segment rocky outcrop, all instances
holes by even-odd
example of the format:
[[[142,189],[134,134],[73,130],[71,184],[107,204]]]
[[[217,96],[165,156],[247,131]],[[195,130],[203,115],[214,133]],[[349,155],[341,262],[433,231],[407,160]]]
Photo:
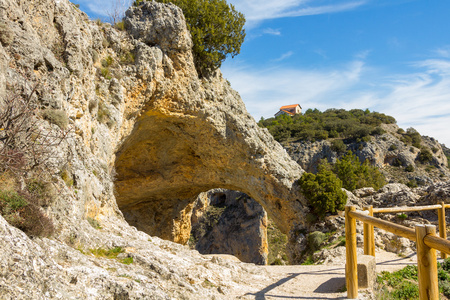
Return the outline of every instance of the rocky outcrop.
[[[206,259],[194,252],[135,230],[129,223],[151,234],[182,243],[189,238],[192,203],[198,194],[211,188],[222,187],[244,191],[262,204],[284,232],[303,221],[305,200],[296,190],[295,181],[301,176],[302,170],[273,139],[267,131],[259,128],[247,112],[241,98],[218,73],[210,78],[199,79],[193,64],[189,35],[180,9],[172,5],[148,2],[127,12],[126,25],[129,31],[118,31],[110,25],[92,21],[68,0],[0,0],[0,23],[8,28],[8,40],[0,39],[0,96],[4,98],[5,82],[10,92],[27,98],[35,85],[34,102],[41,111],[56,111],[69,120],[66,138],[49,152],[48,173],[56,191],[54,197],[41,209],[54,223],[55,234],[51,239],[41,238],[30,239],[0,219],[2,245],[0,270],[1,294],[8,298],[69,298],[73,295],[94,299],[197,298],[231,298],[246,284],[239,278],[253,276],[248,266],[223,262],[220,258]],[[109,259],[92,255],[95,249],[112,249],[117,247],[123,250],[119,258]],[[60,125],[44,121],[40,129],[51,134],[61,134]],[[134,262],[129,266],[121,262],[125,258]]]
[[[11,226],[0,215],[0,294],[2,299],[75,299],[81,297],[87,299],[228,299],[239,298],[247,292],[256,292],[261,288],[245,283],[251,279],[264,285],[265,278],[261,275],[261,271],[267,279],[271,276],[264,271],[253,266],[213,257],[205,257],[180,245],[153,237],[128,226],[121,227],[121,236],[104,231],[91,234],[86,229],[85,234],[104,243],[101,248],[85,248],[80,244],[75,248],[51,239],[43,238],[36,238],[32,240],[19,230]],[[102,254],[111,248],[121,252],[115,259]]]
[[[267,264],[268,256],[267,229],[267,215],[263,208],[257,202],[246,195],[240,192],[221,189],[215,189],[204,193],[200,194],[196,201],[192,218],[192,236],[194,240],[196,250],[203,254],[231,254],[237,257],[240,261],[263,265]]]
[[[419,155],[422,150],[414,146],[407,144],[401,140],[402,136],[398,133],[399,127],[394,124],[381,124],[381,128],[386,132],[382,135],[370,137],[370,141],[364,142],[347,141],[346,148],[350,150],[358,157],[361,162],[367,161],[381,169],[390,183],[399,182],[412,182],[422,185],[429,185],[437,182],[449,180],[450,176],[447,159],[442,146],[435,139],[424,136],[421,137],[421,147],[427,149],[432,155],[431,161],[424,163],[420,162]],[[322,159],[326,159],[329,163],[334,163],[339,156],[343,154],[338,152],[334,149],[330,140],[323,140],[321,141],[311,142],[307,141],[301,142],[285,143],[284,146],[289,154],[305,171],[315,173],[319,164]]]
[[[157,3],[148,2],[138,7],[130,8],[125,19],[126,26],[135,38],[138,46],[138,68],[144,68],[152,76],[143,80],[141,87],[145,88],[145,103],[129,136],[124,139],[117,153],[115,163],[117,178],[115,182],[117,202],[126,219],[132,224],[150,233],[183,243],[187,242],[190,214],[190,205],[198,194],[213,188],[225,188],[244,192],[263,205],[267,212],[285,233],[302,219],[305,201],[293,185],[294,181],[300,177],[302,170],[273,139],[267,131],[259,128],[253,118],[247,113],[240,97],[218,73],[210,78],[199,79],[194,67],[186,25],[180,25],[181,10],[174,6],[163,6]],[[148,230],[144,222],[159,224],[154,230]],[[171,217],[164,219],[165,214],[178,217],[173,221]],[[170,30],[169,40],[162,34]],[[155,27],[143,26],[148,23]],[[161,227],[168,229],[161,232]]]

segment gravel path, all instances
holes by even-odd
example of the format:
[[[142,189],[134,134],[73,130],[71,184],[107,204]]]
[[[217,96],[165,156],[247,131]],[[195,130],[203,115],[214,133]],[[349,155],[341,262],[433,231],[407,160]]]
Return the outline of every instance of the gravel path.
[[[246,299],[266,300],[267,299],[309,299],[313,300],[326,299],[347,299],[346,292],[342,292],[345,288],[345,256],[340,262],[332,265],[304,265],[282,266],[263,266],[270,274],[273,282],[256,293],[248,293]],[[417,262],[415,254],[405,257],[401,257],[396,254],[380,250],[376,252],[377,272],[398,270],[410,264],[414,264]],[[359,299],[371,299],[371,294],[367,291],[359,291]]]

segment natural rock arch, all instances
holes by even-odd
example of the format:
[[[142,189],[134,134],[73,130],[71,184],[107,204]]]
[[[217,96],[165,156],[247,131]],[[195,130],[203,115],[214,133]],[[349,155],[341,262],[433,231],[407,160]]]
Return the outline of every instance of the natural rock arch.
[[[240,97],[222,77],[220,72],[208,79],[199,79],[193,65],[189,34],[184,23],[174,22],[182,16],[178,7],[151,2],[129,10],[125,19],[127,30],[140,41],[137,60],[151,76],[146,77],[142,86],[147,86],[145,100],[130,134],[126,136],[116,154],[115,167],[118,175],[115,182],[117,203],[129,223],[148,233],[184,244],[189,237],[192,203],[198,194],[213,188],[223,188],[242,191],[261,203],[283,232],[287,233],[291,227],[303,221],[305,200],[298,192],[294,183],[303,172],[296,162],[292,161],[284,149],[272,137],[267,130],[259,128],[253,118],[248,114]],[[163,19],[168,22],[158,22]]]

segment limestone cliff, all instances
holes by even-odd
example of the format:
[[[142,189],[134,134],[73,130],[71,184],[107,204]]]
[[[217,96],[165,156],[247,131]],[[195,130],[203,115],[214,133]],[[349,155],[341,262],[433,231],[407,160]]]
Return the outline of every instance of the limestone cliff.
[[[251,268],[214,259],[207,259],[182,247],[135,230],[130,224],[147,233],[182,243],[189,237],[191,207],[196,196],[201,192],[220,187],[243,191],[261,203],[281,229],[286,232],[303,221],[305,201],[297,192],[295,181],[302,175],[302,170],[268,132],[259,128],[247,112],[241,99],[219,72],[207,79],[199,79],[193,64],[190,39],[181,10],[175,6],[149,2],[127,11],[125,21],[127,31],[119,31],[108,24],[92,21],[68,0],[0,0],[0,100],[14,95],[29,96],[33,85],[37,87],[32,99],[42,112],[56,112],[68,117],[68,136],[52,152],[48,165],[56,193],[51,202],[41,208],[55,224],[55,234],[50,238],[29,238],[0,218],[1,245],[0,266],[0,291],[7,299],[21,297],[30,299],[69,298],[73,295],[93,299],[108,299],[229,298],[248,284],[244,280],[253,276]],[[118,249],[121,255],[114,259],[94,257],[91,253],[103,253],[97,249]],[[49,118],[40,129],[56,134],[61,131],[60,126]]]

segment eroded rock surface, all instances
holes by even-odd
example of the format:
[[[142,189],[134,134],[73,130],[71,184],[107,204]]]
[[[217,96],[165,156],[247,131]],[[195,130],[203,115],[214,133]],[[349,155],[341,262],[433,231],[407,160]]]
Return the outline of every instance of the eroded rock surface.
[[[263,265],[267,264],[268,258],[267,225],[267,215],[261,205],[243,193],[239,192],[222,189],[215,189],[205,193],[201,193],[197,199],[192,218],[192,236],[194,240],[196,250],[203,254],[230,254],[235,256],[241,260],[241,261]]]
[[[153,76],[142,83],[155,89],[146,95],[146,103],[140,111],[132,132],[122,143],[117,155],[115,165],[118,176],[115,183],[117,203],[128,221],[139,228],[153,234],[183,243],[187,241],[186,229],[190,228],[190,205],[198,194],[213,188],[223,188],[242,191],[261,203],[283,232],[288,232],[291,227],[302,220],[305,201],[292,184],[301,176],[302,170],[287,154],[266,130],[259,128],[253,118],[247,113],[240,97],[218,73],[207,79],[199,79],[192,60],[192,54],[189,50],[190,41],[186,26],[179,25],[181,13],[177,7],[149,2],[129,10],[124,21],[138,44],[142,62],[152,61],[151,57],[163,57],[157,63],[145,66]],[[172,35],[178,38],[169,42],[163,36],[167,26]],[[157,223],[168,230],[147,228],[146,223]],[[177,219],[158,217],[166,214],[176,215]],[[161,53],[147,58],[145,53]],[[151,30],[141,24],[154,24]],[[177,21],[160,23],[160,19]],[[158,48],[153,46],[158,43]]]
[[[110,25],[92,21],[69,0],[0,0],[0,23],[8,28],[8,36],[1,34],[0,61],[0,97],[4,98],[5,87],[20,97],[29,97],[32,87],[37,86],[32,98],[41,111],[60,110],[68,120],[68,132],[65,140],[52,149],[48,173],[56,191],[54,197],[42,209],[55,225],[55,235],[50,238],[29,238],[0,218],[0,294],[7,299],[69,299],[75,297],[90,299],[214,299],[230,299],[264,289],[264,284],[251,287],[244,281],[253,276],[263,284],[265,277],[254,273],[249,265],[207,259],[183,246],[149,236],[128,225],[124,218],[149,233],[182,243],[187,240],[190,230],[190,206],[198,193],[217,187],[226,187],[245,191],[259,201],[285,232],[302,220],[304,201],[293,184],[303,172],[265,130],[261,130],[247,113],[241,100],[219,73],[208,79],[199,80],[193,64],[189,35],[180,9],[172,5],[149,2],[128,12],[129,32],[116,30]],[[133,263],[127,265],[117,260],[94,256],[90,250],[122,248],[121,259],[133,257]],[[60,126],[42,120],[42,129],[50,133],[61,133]],[[152,27],[141,24],[142,20],[152,22]]]

